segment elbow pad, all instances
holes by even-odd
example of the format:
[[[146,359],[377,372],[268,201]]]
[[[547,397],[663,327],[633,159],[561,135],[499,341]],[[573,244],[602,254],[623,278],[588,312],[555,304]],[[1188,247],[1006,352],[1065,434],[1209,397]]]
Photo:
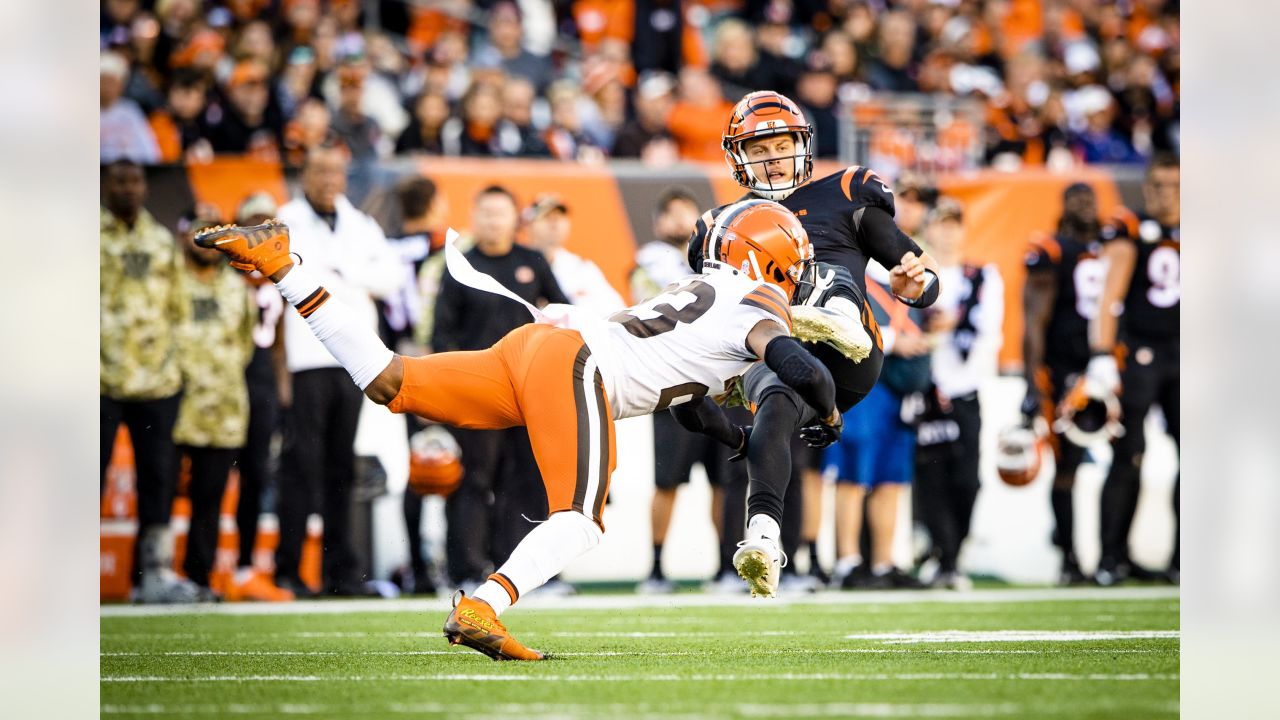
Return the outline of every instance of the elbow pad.
[[[830,417],[835,408],[835,387],[830,372],[793,337],[779,336],[770,341],[766,348],[764,362],[784,383],[796,390],[799,395],[824,418]]]

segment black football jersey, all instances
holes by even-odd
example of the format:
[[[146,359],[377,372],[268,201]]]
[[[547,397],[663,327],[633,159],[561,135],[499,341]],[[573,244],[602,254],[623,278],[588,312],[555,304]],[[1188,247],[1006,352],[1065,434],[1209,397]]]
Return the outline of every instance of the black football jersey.
[[[1165,343],[1178,340],[1180,323],[1180,226],[1166,226],[1145,215],[1140,215],[1130,223],[1116,222],[1103,227],[1103,242],[1132,242],[1136,244],[1137,256],[1119,324],[1120,339],[1132,342]]]
[[[1101,242],[1083,243],[1068,235],[1061,234],[1054,236],[1040,236],[1032,239],[1026,258],[1027,273],[1047,272],[1053,274],[1057,291],[1046,331],[1045,346],[1045,364],[1076,371],[1085,368],[1090,357],[1088,338],[1089,324],[1097,315],[1105,282],[1106,265],[1100,258]]]
[[[891,238],[872,237],[860,228],[861,217],[866,208],[879,208],[892,216],[895,212],[892,190],[870,169],[852,165],[844,170],[810,182],[797,189],[781,203],[796,215],[805,229],[813,246],[816,260],[842,266],[847,269],[860,292],[865,295],[865,272],[869,257],[887,268],[895,267],[908,250],[920,254],[920,247],[900,230]],[[700,218],[689,245],[690,266],[697,270],[701,265],[707,233],[716,227],[717,220],[728,205],[711,209]],[[743,199],[754,197],[748,194]]]

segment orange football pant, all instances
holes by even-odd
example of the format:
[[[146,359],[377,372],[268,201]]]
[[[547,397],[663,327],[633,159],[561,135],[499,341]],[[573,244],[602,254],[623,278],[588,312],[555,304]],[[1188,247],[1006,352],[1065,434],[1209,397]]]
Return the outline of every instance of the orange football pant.
[[[601,513],[616,460],[615,427],[602,381],[589,349],[578,332],[548,325],[528,324],[513,330],[487,350],[455,352],[403,358],[403,380],[399,393],[388,406],[395,413],[411,413],[436,422],[468,429],[499,429],[526,425],[546,490],[549,513],[577,510],[601,525]]]

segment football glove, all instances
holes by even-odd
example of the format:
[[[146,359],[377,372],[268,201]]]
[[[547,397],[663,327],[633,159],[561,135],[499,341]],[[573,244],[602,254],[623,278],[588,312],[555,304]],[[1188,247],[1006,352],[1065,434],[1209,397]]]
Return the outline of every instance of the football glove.
[[[843,416],[836,412],[834,424],[819,423],[800,429],[800,438],[811,448],[820,449],[828,447],[840,438],[843,428]]]
[[[1090,359],[1086,371],[1086,376],[1089,380],[1098,384],[1103,390],[1113,393],[1117,392],[1120,387],[1120,379],[1116,360],[1114,356],[1107,354],[1097,354]]]

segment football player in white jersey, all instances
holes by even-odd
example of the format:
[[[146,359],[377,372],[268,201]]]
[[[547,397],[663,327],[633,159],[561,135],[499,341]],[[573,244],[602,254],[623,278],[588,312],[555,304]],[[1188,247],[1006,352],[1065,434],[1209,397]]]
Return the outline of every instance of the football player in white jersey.
[[[520,326],[487,350],[406,357],[392,353],[349,309],[334,300],[305,267],[291,262],[287,227],[276,222],[248,228],[221,227],[200,234],[198,244],[225,252],[239,269],[255,269],[271,279],[367,396],[395,412],[406,412],[451,425],[482,430],[526,425],[544,481],[550,517],[527,535],[504,564],[470,598],[458,593],[443,630],[446,638],[500,660],[540,660],[546,656],[517,642],[498,619],[503,611],[599,543],[603,532],[601,512],[614,464],[614,420],[653,412],[697,398],[722,394],[754,363],[761,360],[818,412],[822,426],[840,426],[830,372],[791,336],[790,301],[811,275],[812,249],[801,223],[783,206],[769,202],[742,209],[709,250],[703,273],[667,288],[658,296],[604,320],[576,315],[568,305],[537,313],[544,322]],[[449,269],[460,281],[503,294],[493,279],[475,272],[455,253]],[[726,423],[704,429],[728,444],[743,442],[739,429]]]

